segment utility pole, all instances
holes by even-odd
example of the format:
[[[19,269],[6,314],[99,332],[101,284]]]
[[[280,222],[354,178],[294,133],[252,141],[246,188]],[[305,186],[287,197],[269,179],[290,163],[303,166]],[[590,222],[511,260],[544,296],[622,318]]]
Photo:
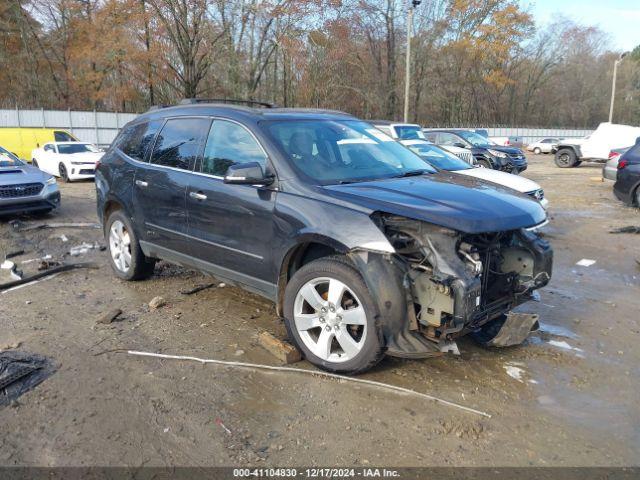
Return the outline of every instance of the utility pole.
[[[407,35],[406,54],[405,77],[404,113],[403,119],[405,123],[408,122],[410,85],[411,65],[411,48],[410,50],[413,24],[413,15],[415,8],[421,4],[421,0],[410,0],[412,4],[408,5],[407,18]]]
[[[609,123],[612,123],[613,117],[614,104],[616,87],[617,71],[618,65],[624,58],[629,52],[625,52],[620,54],[619,58],[615,60],[614,65],[612,85],[612,89],[610,106],[609,119]]]

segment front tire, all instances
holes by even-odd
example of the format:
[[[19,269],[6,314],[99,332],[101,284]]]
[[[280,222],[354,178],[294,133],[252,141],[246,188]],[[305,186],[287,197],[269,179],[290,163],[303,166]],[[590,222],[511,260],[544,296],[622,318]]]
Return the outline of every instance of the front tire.
[[[66,183],[70,183],[71,181],[68,175],[67,169],[63,163],[59,163],[59,173],[62,180]]]
[[[31,163],[33,167],[38,168],[39,168],[38,164],[36,159],[32,159],[32,162]]]
[[[577,156],[574,150],[569,148],[564,148],[557,151],[555,157],[555,161],[556,165],[560,168],[570,168],[574,167],[578,165],[578,161]]]
[[[109,216],[106,223],[105,234],[109,255],[110,263],[114,272],[119,278],[129,281],[133,281],[145,279],[152,276],[155,264],[155,260],[145,256],[141,249],[133,228],[129,219],[122,210],[117,210]]]
[[[319,259],[305,265],[293,275],[285,289],[284,309],[285,323],[289,336],[302,352],[307,360],[320,368],[333,372],[352,374],[364,372],[378,363],[384,354],[383,343],[379,326],[376,321],[377,311],[374,301],[362,277],[353,265],[344,257],[334,256]]]
[[[535,147],[537,148],[534,148],[533,153],[537,155],[540,155],[542,153],[540,148],[539,147]]]
[[[491,169],[493,168],[491,164],[488,160],[483,159],[479,159],[478,158],[477,163],[480,167]]]

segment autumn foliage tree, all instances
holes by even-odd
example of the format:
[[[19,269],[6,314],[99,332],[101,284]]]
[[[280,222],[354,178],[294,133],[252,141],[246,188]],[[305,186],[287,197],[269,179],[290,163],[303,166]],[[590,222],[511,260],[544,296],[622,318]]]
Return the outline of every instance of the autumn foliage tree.
[[[140,112],[155,104],[167,104],[195,96],[268,100],[283,105],[346,110],[363,118],[401,118],[404,75],[407,0],[4,0],[0,5],[0,98],[4,107],[97,109]],[[427,125],[516,124],[591,127],[607,118],[612,65],[619,52],[612,51],[610,38],[596,27],[581,25],[561,16],[549,25],[539,26],[518,0],[426,0],[416,11],[412,41],[410,119]],[[631,123],[640,123],[640,53],[635,52],[620,67],[615,119]]]

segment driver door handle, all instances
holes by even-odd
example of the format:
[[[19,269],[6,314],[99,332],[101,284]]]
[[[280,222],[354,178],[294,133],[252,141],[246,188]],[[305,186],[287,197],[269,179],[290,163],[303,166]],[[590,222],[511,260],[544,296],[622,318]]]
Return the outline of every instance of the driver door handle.
[[[207,196],[204,194],[200,192],[193,192],[193,191],[189,193],[189,196],[194,199],[202,201],[207,199]]]
[[[140,180],[135,180],[135,184],[140,187],[144,187],[143,188],[148,186],[148,182]]]

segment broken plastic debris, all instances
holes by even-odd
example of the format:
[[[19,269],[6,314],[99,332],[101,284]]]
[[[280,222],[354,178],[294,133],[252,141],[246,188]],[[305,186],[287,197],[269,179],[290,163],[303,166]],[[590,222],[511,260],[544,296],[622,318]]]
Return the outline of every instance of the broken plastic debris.
[[[90,250],[99,248],[99,244],[90,244],[85,242],[80,245],[72,247],[68,253],[72,256],[78,256],[86,253]]]
[[[35,387],[49,376],[55,372],[56,368],[52,362],[47,358],[39,355],[16,351],[5,351],[0,354],[0,406],[6,405],[28,391]]]
[[[508,375],[513,378],[520,382],[523,382],[522,377],[525,371],[515,363],[508,363],[503,366],[503,367]]]
[[[586,259],[582,259],[576,263],[576,265],[581,266],[587,267],[591,266],[596,263],[596,260],[588,259],[584,258]]]
[[[583,350],[579,348],[575,347],[573,347],[570,345],[565,341],[550,340],[548,343],[553,346],[567,350],[571,350],[579,352],[582,352]]]
[[[59,236],[59,237],[62,242],[66,242],[68,241],[68,237],[67,239],[66,235],[63,234]]]

